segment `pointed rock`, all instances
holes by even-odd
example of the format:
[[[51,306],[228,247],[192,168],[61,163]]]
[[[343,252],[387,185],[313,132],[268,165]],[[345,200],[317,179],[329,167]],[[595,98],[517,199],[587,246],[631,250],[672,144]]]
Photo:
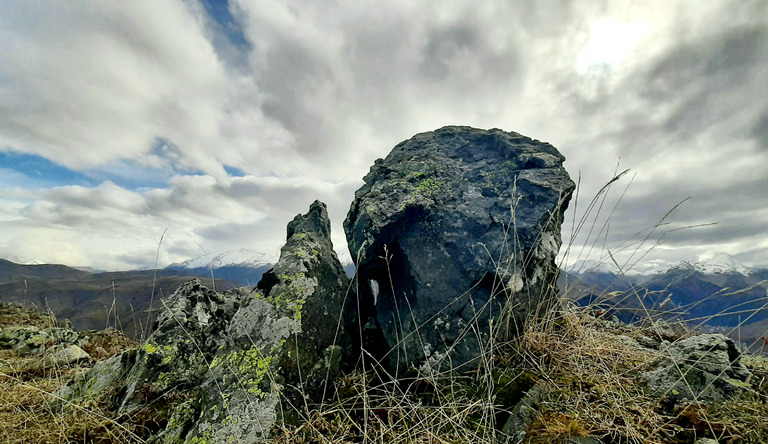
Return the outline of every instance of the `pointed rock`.
[[[290,420],[310,402],[322,401],[326,388],[334,386],[326,378],[338,374],[341,350],[349,341],[336,331],[348,281],[332,247],[327,212],[324,204],[315,201],[306,215],[299,215],[288,226],[289,235],[278,262],[263,278],[257,289],[243,288],[220,293],[207,289],[196,280],[182,285],[163,305],[152,334],[141,348],[123,353],[98,364],[79,381],[58,393],[65,400],[100,399],[119,414],[148,415],[151,419],[145,424],[157,442],[258,442],[264,440],[281,413]]]

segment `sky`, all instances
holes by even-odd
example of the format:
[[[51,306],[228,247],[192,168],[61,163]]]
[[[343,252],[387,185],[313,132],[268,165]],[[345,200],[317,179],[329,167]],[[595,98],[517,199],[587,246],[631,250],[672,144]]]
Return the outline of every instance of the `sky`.
[[[451,1],[141,0],[120,2],[5,0],[0,3],[0,223],[0,258],[113,270],[160,266],[206,254],[247,247],[277,254],[285,239],[285,224],[319,198],[329,206],[335,249],[348,259],[342,225],[352,199],[373,162],[413,135],[448,125],[500,128],[551,143],[566,156],[565,169],[579,185],[578,199],[571,202],[562,231],[569,261],[592,256],[646,268],[726,252],[750,266],[768,266],[768,7],[768,0],[652,1],[548,0]],[[591,199],[620,171],[631,170],[601,194],[583,224]]]

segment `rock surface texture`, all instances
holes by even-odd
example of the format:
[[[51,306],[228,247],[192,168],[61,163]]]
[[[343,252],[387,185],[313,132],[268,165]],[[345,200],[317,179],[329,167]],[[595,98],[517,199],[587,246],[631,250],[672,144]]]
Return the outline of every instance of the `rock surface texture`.
[[[678,341],[664,350],[664,357],[657,362],[654,369],[644,373],[642,377],[651,393],[664,399],[670,403],[676,403],[682,400],[695,401],[719,401],[728,397],[747,386],[750,373],[740,361],[740,354],[732,340],[720,334],[702,334]]]
[[[243,288],[220,293],[208,289],[195,280],[183,285],[164,303],[154,332],[140,349],[126,352],[99,363],[83,379],[58,394],[66,399],[105,399],[118,414],[134,415],[150,412],[157,442],[258,442],[265,438],[280,415],[303,409],[307,403],[319,402],[324,396],[326,376],[335,376],[340,370],[340,349],[346,339],[331,326],[337,325],[348,280],[330,243],[330,226],[325,205],[315,201],[306,215],[298,215],[288,226],[288,240],[275,267],[265,274],[257,289]]]
[[[287,225],[287,241],[275,266],[264,274],[258,285],[260,292],[279,309],[286,309],[300,327],[299,333],[288,335],[282,348],[283,352],[276,361],[279,375],[285,382],[282,394],[284,401],[291,406],[283,411],[293,420],[291,413],[304,408],[305,397],[311,402],[318,402],[327,397],[334,388],[333,382],[340,375],[342,352],[349,353],[350,340],[341,322],[343,304],[349,285],[349,280],[333,248],[330,238],[330,222],[325,204],[315,201],[306,215],[299,215]],[[242,341],[251,335],[247,331],[247,327],[255,331],[259,326],[253,324],[253,312],[243,308],[236,316],[231,329],[237,328]]]
[[[377,159],[356,195],[344,224],[350,252],[357,267],[357,312],[350,316],[351,330],[362,332],[362,345],[389,369],[458,367],[476,359],[492,334],[513,334],[533,311],[546,309],[557,293],[555,258],[561,245],[560,226],[574,186],[563,166],[564,158],[553,146],[510,132],[459,127],[448,127],[418,135],[397,145],[385,160]]]

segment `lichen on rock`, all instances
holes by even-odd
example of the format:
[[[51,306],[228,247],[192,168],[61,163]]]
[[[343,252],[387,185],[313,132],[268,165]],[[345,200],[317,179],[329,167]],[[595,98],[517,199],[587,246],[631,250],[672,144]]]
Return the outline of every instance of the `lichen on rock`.
[[[333,335],[348,282],[330,242],[330,224],[324,204],[315,201],[307,215],[299,215],[288,226],[288,240],[275,267],[265,274],[257,289],[241,288],[221,293],[210,290],[196,280],[184,284],[170,297],[164,300],[152,334],[142,346],[101,362],[74,384],[59,391],[58,396],[69,401],[93,400],[109,405],[117,414],[132,415],[151,414],[155,430],[151,430],[155,442],[223,443],[228,442],[258,442],[266,438],[277,420],[304,406],[304,396],[317,401],[323,399],[326,375],[340,370],[340,360],[327,352],[343,342],[343,335]]]
[[[700,334],[681,340],[669,345],[662,351],[663,355],[654,365],[652,369],[641,375],[649,392],[664,399],[668,405],[672,405],[683,400],[712,402],[723,400],[748,387],[749,371],[740,361],[740,353],[731,339],[721,334]]]
[[[349,318],[362,321],[349,329],[364,332],[358,342],[391,371],[418,368],[425,361],[424,346],[428,345],[443,358],[441,364],[461,367],[478,357],[481,346],[491,337],[487,332],[494,329],[503,336],[521,329],[528,315],[547,311],[557,298],[555,260],[561,243],[560,226],[574,186],[563,166],[564,158],[553,146],[510,132],[451,126],[418,135],[397,145],[385,159],[378,159],[364,179],[365,183],[356,193],[344,224],[350,252],[357,266],[357,298],[350,303],[357,312]]]

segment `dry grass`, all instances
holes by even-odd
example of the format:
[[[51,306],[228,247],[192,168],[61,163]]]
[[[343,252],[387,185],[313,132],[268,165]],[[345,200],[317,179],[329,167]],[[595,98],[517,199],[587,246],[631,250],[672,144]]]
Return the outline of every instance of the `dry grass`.
[[[663,351],[638,346],[636,339],[646,339],[658,334],[650,322],[647,327],[632,326],[594,316],[595,310],[589,307],[573,307],[550,320],[531,325],[515,346],[523,367],[540,376],[540,385],[545,393],[534,420],[527,430],[527,443],[564,443],[570,436],[589,436],[611,443],[659,444],[666,443],[692,443],[695,438],[712,437],[723,443],[768,443],[768,361],[762,357],[744,354],[744,362],[753,374],[749,387],[736,397],[710,405],[697,402],[679,406],[670,412],[660,399],[646,394],[638,375],[664,355]],[[690,336],[692,332],[683,330],[677,338],[665,338],[673,342]]]
[[[658,400],[645,395],[635,379],[637,375],[659,357],[659,353],[632,345],[631,337],[638,333],[626,327],[592,317],[587,309],[573,309],[562,314],[559,328],[531,324],[516,346],[525,366],[540,376],[547,394],[541,404],[539,415],[530,427],[529,434],[536,438],[531,442],[556,442],[569,436],[584,436],[609,437],[613,441],[644,443],[662,442],[655,438],[665,431],[669,419],[656,412]]]
[[[46,443],[63,443],[78,442],[82,443],[143,442],[135,432],[139,427],[123,424],[103,407],[94,403],[90,405],[70,405],[64,408],[53,408],[54,392],[88,370],[93,363],[85,363],[64,367],[45,367],[40,356],[24,354],[8,349],[1,349],[0,354],[0,442],[9,444]],[[58,325],[54,317],[15,305],[0,305],[0,326],[4,327],[16,325],[21,326],[29,325],[44,328]],[[83,345],[83,349],[102,350],[105,358],[121,351],[132,343],[114,330],[91,333]]]
[[[337,400],[311,413],[307,421],[296,427],[280,426],[272,443],[276,444],[301,443],[332,443],[336,444],[365,442],[376,443],[489,443],[494,442],[495,431],[484,426],[481,418],[488,407],[482,400],[473,399],[464,387],[452,387],[456,389],[464,389],[463,393],[449,393],[449,382],[418,378],[410,381],[372,382],[376,378],[368,374],[355,373],[342,379],[337,386]]]

